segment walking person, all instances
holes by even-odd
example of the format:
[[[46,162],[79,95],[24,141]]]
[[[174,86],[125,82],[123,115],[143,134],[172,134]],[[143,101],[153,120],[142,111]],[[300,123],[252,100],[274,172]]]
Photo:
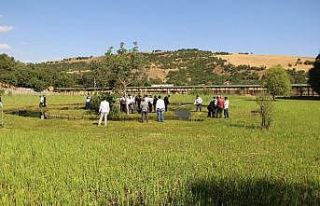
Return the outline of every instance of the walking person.
[[[148,103],[146,99],[147,98],[143,98],[142,97],[140,106],[141,108],[141,119],[142,123],[147,122],[148,122],[148,112],[149,108],[148,107]]]
[[[170,95],[164,97],[165,110],[167,113],[168,109],[168,105],[170,104],[169,99]]]
[[[194,103],[196,105],[196,109],[197,113],[199,110],[201,112],[203,100],[202,99],[198,94],[196,97],[196,99]]]
[[[225,97],[224,106],[224,118],[229,118],[229,101],[228,97]]]
[[[100,118],[98,124],[98,126],[100,126],[103,119],[104,119],[104,124],[106,127],[107,123],[107,117],[110,111],[110,108],[109,103],[106,99],[105,97],[102,102],[101,101],[99,110],[100,116]]]
[[[165,105],[164,100],[161,99],[161,96],[158,96],[156,104],[157,117],[157,121],[160,122],[164,122],[164,121]]]

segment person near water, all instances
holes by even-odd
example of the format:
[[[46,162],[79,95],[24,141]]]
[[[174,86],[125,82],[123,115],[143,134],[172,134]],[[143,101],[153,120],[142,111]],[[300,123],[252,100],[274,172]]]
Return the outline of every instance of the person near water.
[[[156,104],[157,120],[159,122],[164,122],[164,121],[165,105],[164,100],[161,99],[161,96],[158,96]]]
[[[166,113],[168,110],[168,105],[171,103],[169,101],[170,95],[164,97],[165,109]]]
[[[196,105],[196,109],[197,113],[199,110],[201,112],[203,100],[202,99],[199,95],[197,95],[194,103]]]

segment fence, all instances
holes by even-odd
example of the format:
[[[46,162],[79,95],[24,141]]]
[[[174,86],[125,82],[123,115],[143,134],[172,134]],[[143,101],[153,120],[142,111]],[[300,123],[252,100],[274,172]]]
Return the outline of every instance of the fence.
[[[140,87],[128,87],[127,92],[133,94],[162,94],[160,93],[167,94],[182,94],[194,92],[207,92],[211,94],[221,94],[244,95],[258,95],[264,88],[259,85],[209,85],[205,86],[174,86]],[[56,88],[55,92],[66,95],[91,95],[97,92],[108,92],[111,90],[108,88],[98,88],[100,89],[92,88]],[[292,84],[292,96],[317,96],[317,95],[308,84]]]

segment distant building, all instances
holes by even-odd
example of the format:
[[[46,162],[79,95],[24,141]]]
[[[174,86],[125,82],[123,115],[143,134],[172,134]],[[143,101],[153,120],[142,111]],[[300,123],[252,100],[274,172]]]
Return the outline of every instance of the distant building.
[[[152,87],[174,87],[174,84],[154,84],[152,85],[150,86]]]

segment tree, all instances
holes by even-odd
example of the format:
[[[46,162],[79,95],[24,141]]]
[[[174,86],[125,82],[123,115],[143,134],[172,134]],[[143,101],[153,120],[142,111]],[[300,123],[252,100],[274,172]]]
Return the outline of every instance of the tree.
[[[105,56],[109,56],[112,55],[113,51],[113,46],[110,46],[105,54]]]
[[[132,52],[135,53],[139,52],[138,42],[136,41],[134,41],[133,44]]]
[[[273,102],[270,100],[272,100],[270,96],[264,91],[262,91],[262,93],[258,96],[256,100],[258,105],[260,106],[261,125],[261,129],[262,128],[268,129],[270,127],[272,119],[273,106]]]
[[[144,68],[142,62],[142,55],[137,52],[132,52],[128,53],[124,52],[118,52],[118,55],[113,55],[106,57],[108,58],[104,65],[106,69],[108,77],[109,77],[108,82],[114,86],[114,90],[118,90],[124,94],[125,98],[127,97],[127,87],[131,85],[139,85],[145,78],[145,73]],[[129,111],[128,107],[126,111]],[[117,51],[121,50],[121,48]]]
[[[285,96],[290,95],[291,91],[291,87],[292,89],[290,78],[288,74],[281,65],[277,65],[267,70],[263,78],[263,85],[272,96],[273,100],[274,100],[276,95],[281,95]]]
[[[119,55],[127,53],[127,49],[125,48],[125,44],[126,43],[122,42],[121,41],[119,49],[117,50],[117,54],[119,54]]]
[[[310,69],[308,74],[309,78],[308,82],[311,86],[313,90],[319,94],[320,94],[320,53],[316,58],[314,65],[312,69]]]

